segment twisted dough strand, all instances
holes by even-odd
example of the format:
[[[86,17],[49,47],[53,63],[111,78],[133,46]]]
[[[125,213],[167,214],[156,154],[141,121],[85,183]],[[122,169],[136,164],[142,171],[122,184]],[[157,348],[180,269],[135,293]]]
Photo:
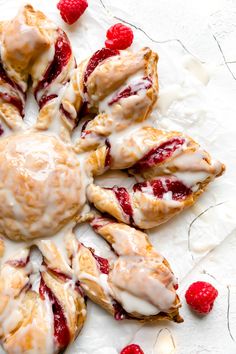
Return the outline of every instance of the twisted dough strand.
[[[91,153],[88,159],[88,167],[93,175],[99,175],[108,169],[126,169],[138,179],[144,181],[133,185],[131,192],[122,187],[104,188],[92,184],[88,186],[87,193],[88,199],[99,210],[110,214],[118,220],[128,224],[132,224],[144,229],[152,228],[166,221],[187,207],[191,206],[204,191],[211,181],[222,174],[225,167],[219,162],[211,159],[210,155],[205,151],[191,138],[178,132],[167,132],[149,127],[145,127],[114,140],[110,139],[105,146],[100,147],[96,151]]]
[[[109,219],[98,217],[93,220],[91,224],[95,231],[100,235],[111,245],[118,258],[109,260],[96,256],[93,251],[77,241],[74,235],[70,234],[66,241],[68,254],[71,259],[76,278],[80,281],[80,285],[88,297],[93,301],[97,303],[113,315],[116,319],[129,318],[138,319],[144,321],[153,321],[166,319],[178,322],[182,321],[178,311],[180,304],[179,298],[176,294],[177,283],[168,263],[154,248],[150,243],[146,234],[142,232],[123,224],[117,223]]]
[[[83,296],[72,282],[70,277],[63,276],[64,268],[58,264],[57,270],[53,271],[48,265],[53,258],[55,259],[55,250],[51,245],[44,241],[43,249],[49,258],[42,256],[42,253],[29,248],[24,248],[5,262],[1,267],[0,280],[0,336],[3,346],[7,353],[15,353],[16,350],[22,353],[28,353],[55,354],[60,352],[66,348],[75,339],[82,327],[85,319],[86,309]]]

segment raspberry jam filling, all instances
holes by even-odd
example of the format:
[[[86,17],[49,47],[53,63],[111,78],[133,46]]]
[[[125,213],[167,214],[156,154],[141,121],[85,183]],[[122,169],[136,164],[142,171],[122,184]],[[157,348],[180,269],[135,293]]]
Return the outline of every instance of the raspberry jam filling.
[[[0,93],[0,96],[2,100],[13,105],[17,108],[19,112],[22,117],[24,116],[24,106],[25,102],[19,98],[15,96],[12,96],[7,93]],[[12,80],[10,79],[5,70],[1,61],[0,62],[0,79],[4,81],[12,87],[15,91],[17,96],[18,96],[18,93],[21,93],[25,99],[25,94],[19,85]]]
[[[107,148],[106,158],[105,159],[105,167],[109,167],[111,164],[111,145],[108,139],[106,139],[105,144]]]
[[[98,265],[100,270],[103,274],[109,274],[109,264],[108,260],[99,256],[98,256],[92,252],[93,256],[97,262]]]
[[[63,115],[71,122],[73,123],[73,129],[75,129],[78,125],[79,121],[79,117],[78,114],[75,120],[70,113],[64,109],[64,108],[62,104],[60,106],[60,110]]]
[[[49,101],[54,100],[52,99],[59,97],[55,94],[51,94],[53,95],[43,95],[39,102],[38,102],[40,110],[41,109],[42,109],[44,105],[46,105]]]
[[[72,53],[71,47],[68,38],[64,32],[59,31],[59,36],[56,42],[55,47],[55,54],[53,60],[46,71],[42,80],[38,84],[36,88],[34,93],[37,100],[38,92],[42,90],[47,88],[59,75],[63,69],[68,63],[71,57]],[[45,93],[38,101],[40,108],[49,101],[53,98],[57,97],[57,95],[51,95],[47,96]]]
[[[20,86],[10,78],[5,70],[1,61],[0,59],[0,78],[7,83],[13,88],[16,90],[17,90],[24,95],[25,95],[25,94]]]
[[[119,302],[114,301],[113,304],[114,312],[114,316],[115,320],[119,321],[121,320],[130,318],[128,314],[124,309],[121,304],[117,303]]]
[[[4,133],[4,130],[1,124],[0,125],[0,135],[1,137]]]
[[[135,84],[127,86],[124,90],[120,91],[108,104],[110,106],[117,102],[121,99],[123,98],[127,98],[131,96],[136,95],[142,90],[146,90],[152,87],[152,82],[151,78],[147,77],[143,77],[142,80]]]
[[[172,193],[171,198],[172,200],[176,200],[176,201],[185,199],[187,197],[192,193],[192,190],[186,186],[180,181],[176,179],[170,178],[161,178],[159,179],[155,179],[155,180],[138,183],[133,186],[133,190],[134,192],[138,191],[145,192],[145,189],[150,188],[152,189],[152,192],[154,196],[160,199],[162,199],[166,193],[170,192]]]
[[[41,278],[39,292],[42,299],[45,299],[45,295],[47,295],[52,305],[52,309],[54,317],[54,335],[61,350],[62,349],[66,347],[67,347],[70,341],[70,334],[66,318],[64,314],[63,309],[58,300],[52,291],[45,283],[42,277]]]
[[[133,211],[130,198],[129,192],[123,187],[119,187],[115,186],[112,188],[105,188],[108,190],[112,190],[114,193],[118,202],[119,202],[120,206],[125,214],[130,217],[129,218],[131,223],[133,222]]]
[[[48,267],[46,263],[43,263],[43,265],[47,266],[48,271],[54,275],[58,278],[65,282],[68,281],[72,280],[71,279],[71,277],[63,273],[59,270],[57,269],[53,269],[49,267]]]
[[[133,166],[134,171],[138,171],[150,168],[165,161],[167,159],[171,157],[175,151],[181,147],[184,143],[185,139],[177,137],[169,140],[163,143],[157,147],[152,149],[140,160]]]
[[[15,106],[19,112],[21,116],[24,116],[24,105],[21,99],[18,98],[14,96],[12,96],[7,93],[0,93],[0,97],[2,100]]]
[[[108,58],[119,54],[119,51],[106,48],[101,48],[103,49],[99,50],[93,54],[89,61],[84,74],[84,83],[86,83],[89,77],[99,64]]]
[[[95,217],[90,224],[94,230],[94,231],[98,232],[100,228],[101,228],[109,224],[111,224],[114,222],[110,219],[106,219],[103,217]]]
[[[17,268],[24,268],[29,262],[30,258],[29,255],[26,259],[12,260],[8,260],[6,263],[11,266]]]
[[[81,138],[83,139],[88,135],[92,132],[90,130],[86,130],[86,128],[89,122],[90,122],[90,118],[89,120],[86,120],[83,124],[81,130]]]

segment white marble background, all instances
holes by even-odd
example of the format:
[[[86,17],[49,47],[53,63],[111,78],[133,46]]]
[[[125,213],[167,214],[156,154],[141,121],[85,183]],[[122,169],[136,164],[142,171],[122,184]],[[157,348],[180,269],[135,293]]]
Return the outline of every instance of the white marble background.
[[[70,37],[78,61],[102,46],[107,28],[112,24],[121,20],[126,21],[134,26],[135,41],[134,47],[150,46],[159,53],[160,99],[154,118],[158,118],[160,127],[185,131],[201,142],[213,155],[226,163],[227,169],[226,175],[212,185],[198,204],[171,222],[150,233],[150,237],[155,245],[170,261],[180,280],[180,295],[183,300],[182,314],[186,322],[179,325],[163,323],[153,326],[141,326],[132,322],[118,323],[95,305],[88,303],[88,319],[82,332],[74,345],[68,350],[66,354],[118,354],[122,347],[134,341],[142,346],[146,354],[236,354],[236,233],[232,231],[236,228],[236,122],[236,0],[230,0],[89,0],[89,9],[77,24],[70,28],[60,20],[56,7],[57,0],[32,0],[31,3],[42,10],[66,30]],[[184,293],[189,284],[198,279],[204,279],[213,283],[219,291],[219,296],[211,314],[206,317],[198,317],[187,308],[184,299]],[[96,237],[86,225],[77,232],[83,242],[91,245],[101,253],[108,251],[103,242]],[[0,15],[2,19],[11,18],[25,1],[21,0],[0,0]],[[163,344],[167,346],[168,341],[157,333],[167,327],[174,338],[175,352],[161,350]],[[36,110],[32,100],[28,103],[27,118],[30,122],[36,115]],[[192,59],[201,75],[201,81],[188,67]],[[166,107],[162,98],[174,93],[174,97]]]

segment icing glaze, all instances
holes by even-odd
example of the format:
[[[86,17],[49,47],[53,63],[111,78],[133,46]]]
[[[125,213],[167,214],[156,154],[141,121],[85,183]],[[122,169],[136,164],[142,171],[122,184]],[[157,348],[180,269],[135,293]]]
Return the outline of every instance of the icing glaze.
[[[17,239],[24,238],[31,238],[51,235],[56,232],[64,225],[66,221],[70,220],[79,214],[85,202],[85,194],[80,177],[80,166],[76,157],[70,149],[55,137],[38,133],[32,134],[27,134],[12,136],[0,142],[0,149],[1,169],[0,173],[2,186],[0,194],[1,204],[5,206],[1,208],[1,232],[5,233],[8,237]],[[10,216],[5,220],[6,212]],[[28,185],[27,192],[24,187]],[[11,220],[10,224],[6,220]]]

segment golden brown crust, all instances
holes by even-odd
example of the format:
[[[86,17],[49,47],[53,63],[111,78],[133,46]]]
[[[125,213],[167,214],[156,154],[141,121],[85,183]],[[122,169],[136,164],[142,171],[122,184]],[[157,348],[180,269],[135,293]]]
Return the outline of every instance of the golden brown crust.
[[[0,161],[1,165],[0,174],[1,191],[0,198],[2,205],[0,212],[0,229],[3,234],[10,238],[15,240],[22,239],[30,239],[52,235],[61,229],[64,225],[78,216],[84,205],[85,201],[85,193],[83,184],[80,173],[81,173],[79,161],[70,148],[54,135],[46,135],[38,133],[26,133],[11,136],[0,140]],[[14,209],[12,205],[18,206]]]
[[[115,250],[118,256],[126,257],[141,256],[147,259],[153,259],[157,257],[161,263],[159,271],[165,273],[167,269],[172,273],[170,266],[166,259],[161,256],[154,248],[151,244],[146,234],[129,226],[101,217],[95,217],[91,224],[96,232],[104,238]],[[174,300],[173,307],[169,309],[168,313],[163,313],[161,312],[156,315],[146,316],[136,312],[128,313],[128,316],[132,318],[137,319],[143,322],[152,322],[166,319],[181,323],[183,320],[179,314],[180,301],[178,295],[176,295]],[[93,296],[93,301],[97,302],[104,308],[114,316],[116,315],[115,307],[110,308],[103,300],[95,298]],[[108,276],[110,283],[112,278]]]
[[[133,190],[125,192],[129,201],[130,211],[127,215],[116,195],[116,188],[112,189],[102,188],[93,184],[89,185],[87,189],[87,196],[89,201],[99,210],[104,213],[108,213],[118,220],[128,224],[133,223],[140,228],[146,229],[157,226],[167,221],[175,215],[179,213],[184,209],[194,204],[197,199],[205,190],[210,182],[223,173],[225,169],[224,165],[218,161],[211,159],[210,155],[199,146],[193,139],[188,136],[178,132],[163,131],[152,127],[144,127],[133,132],[129,135],[125,135],[117,140],[110,139],[109,145],[100,147],[89,155],[87,167],[94,176],[102,174],[106,169],[129,169],[130,174],[140,177],[146,182],[134,185]],[[165,195],[168,190],[165,183],[166,180],[181,184],[186,190],[186,195],[180,198],[174,199],[172,193]],[[157,179],[166,192],[161,196],[155,195],[155,182]],[[174,145],[176,141],[177,146],[173,153],[168,153]],[[160,154],[161,159],[155,158],[156,154]],[[167,146],[167,154],[164,149],[163,146]],[[150,160],[150,164],[146,163]]]
[[[58,353],[63,344],[59,344],[55,329],[56,324],[54,316],[55,312],[65,322],[61,324],[60,335],[66,335],[66,346],[75,339],[82,327],[85,319],[86,309],[84,299],[73,285],[70,279],[62,278],[48,270],[45,263],[42,271],[34,269],[34,262],[31,263],[31,251],[27,249],[18,250],[18,255],[14,255],[3,264],[0,273],[0,336],[3,346],[7,353],[24,352],[30,352],[39,354],[52,353]],[[35,278],[37,270],[40,279]]]
[[[95,113],[99,114],[86,125],[86,136],[78,140],[76,144],[77,151],[89,151],[103,144],[106,138],[113,132],[119,132],[126,129],[131,124],[135,122],[142,122],[148,118],[157,99],[158,91],[158,85],[157,66],[158,56],[148,48],[144,48],[135,53],[121,50],[120,54],[107,59],[98,65],[88,79],[86,87],[86,95],[88,102],[89,111]],[[111,103],[122,90],[135,88],[138,87],[143,92],[145,89],[145,94],[134,93],[127,97],[123,97],[116,102]]]

